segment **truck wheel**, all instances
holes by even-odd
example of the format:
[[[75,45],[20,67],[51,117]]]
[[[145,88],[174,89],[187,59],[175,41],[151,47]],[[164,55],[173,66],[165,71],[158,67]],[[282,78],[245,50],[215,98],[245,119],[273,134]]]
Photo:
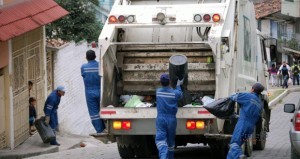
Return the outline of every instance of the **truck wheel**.
[[[217,142],[209,143],[210,148],[211,150],[211,154],[213,159],[226,159],[228,151],[229,151],[228,143],[230,142],[227,141],[221,141]]]
[[[296,151],[292,145],[291,146],[291,159],[299,159],[300,158],[300,154]]]
[[[155,143],[154,137],[152,136],[138,136],[136,142],[137,143],[134,147],[134,152],[137,158],[151,158],[153,155],[157,155],[157,149]]]
[[[123,145],[124,146],[117,144],[120,157],[123,159],[131,159],[135,157],[134,152],[131,146],[127,146]]]
[[[248,139],[247,140],[245,143],[245,154],[248,158],[249,157],[252,155],[253,147],[253,137],[252,137]]]
[[[266,116],[264,109],[262,112],[262,116],[258,122],[258,124],[256,126],[256,133],[255,137],[256,141],[256,144],[253,145],[253,149],[256,150],[264,150],[266,143],[267,132],[266,131],[267,125],[266,121],[267,123]]]

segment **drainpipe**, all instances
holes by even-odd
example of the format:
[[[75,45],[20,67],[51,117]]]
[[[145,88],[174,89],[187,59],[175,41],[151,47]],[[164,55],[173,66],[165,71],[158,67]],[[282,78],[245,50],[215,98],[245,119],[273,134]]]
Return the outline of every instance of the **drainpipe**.
[[[47,27],[43,26],[43,45],[44,59],[43,57],[44,65],[43,71],[44,75],[44,82],[45,80],[44,85],[44,99],[42,100],[46,100],[47,94],[48,96],[47,91],[47,85],[48,87],[47,82],[47,59],[46,44],[46,33],[45,28]]]
[[[12,85],[11,81],[12,82],[11,78],[13,73],[12,66],[13,61],[12,58],[12,42],[10,39],[8,42],[9,59],[9,84],[10,82],[9,87],[9,112],[10,128],[10,148],[13,149],[14,149],[15,145],[14,144],[14,117],[13,100],[13,92]]]

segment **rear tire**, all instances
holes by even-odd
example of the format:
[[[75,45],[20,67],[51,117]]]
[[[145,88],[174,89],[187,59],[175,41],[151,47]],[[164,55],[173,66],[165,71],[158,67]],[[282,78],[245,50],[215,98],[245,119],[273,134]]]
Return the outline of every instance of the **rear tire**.
[[[253,137],[252,137],[248,139],[247,140],[245,143],[245,154],[248,158],[249,157],[252,155],[253,147]]]
[[[291,159],[299,159],[300,158],[300,154],[296,151],[292,145],[291,146]]]
[[[117,144],[120,157],[123,159],[131,159],[135,157],[134,152],[131,146],[124,146],[126,145],[120,146],[122,145]]]
[[[263,150],[265,149],[267,133],[267,125],[266,114],[264,110],[262,111],[262,115],[256,126],[256,133],[255,140],[256,138],[256,143],[257,144],[253,145],[253,149],[256,150]]]

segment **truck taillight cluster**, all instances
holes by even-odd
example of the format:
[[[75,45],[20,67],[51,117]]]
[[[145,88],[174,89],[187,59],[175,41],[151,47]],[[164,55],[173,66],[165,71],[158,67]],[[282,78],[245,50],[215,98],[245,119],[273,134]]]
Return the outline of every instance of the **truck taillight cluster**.
[[[186,123],[186,129],[190,130],[203,129],[205,128],[205,122],[200,120],[187,120]]]
[[[293,120],[295,120],[295,124],[294,125],[295,131],[300,131],[300,113],[299,113],[295,115],[295,119]]]
[[[118,23],[131,23],[135,22],[135,16],[133,15],[121,15],[115,16],[117,15],[113,15],[109,16],[108,22],[111,24]]]
[[[212,14],[214,15],[206,14],[203,15],[199,14],[194,14],[194,22],[218,22],[222,19],[221,18],[219,14]]]
[[[129,121],[113,121],[113,128],[116,130],[127,130],[131,129],[131,122]]]

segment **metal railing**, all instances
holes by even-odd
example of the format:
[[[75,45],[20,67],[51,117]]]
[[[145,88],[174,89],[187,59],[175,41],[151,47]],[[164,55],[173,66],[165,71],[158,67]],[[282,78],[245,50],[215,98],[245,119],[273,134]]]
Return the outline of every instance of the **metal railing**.
[[[286,34],[282,34],[278,39],[278,51],[283,51],[283,48],[286,48],[298,51],[300,51],[300,34],[292,33],[288,33]]]

